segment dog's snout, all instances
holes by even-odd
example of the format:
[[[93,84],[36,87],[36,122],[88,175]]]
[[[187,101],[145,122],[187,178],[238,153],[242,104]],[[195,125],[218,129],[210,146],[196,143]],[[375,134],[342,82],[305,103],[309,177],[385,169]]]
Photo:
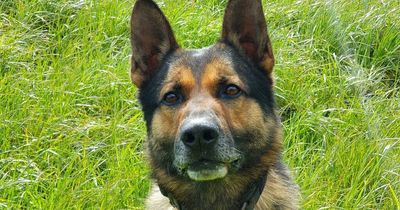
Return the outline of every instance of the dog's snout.
[[[206,124],[197,124],[193,123],[181,129],[181,140],[187,147],[194,148],[198,147],[203,146],[211,145],[215,143],[219,137],[219,132],[217,127],[212,125]]]

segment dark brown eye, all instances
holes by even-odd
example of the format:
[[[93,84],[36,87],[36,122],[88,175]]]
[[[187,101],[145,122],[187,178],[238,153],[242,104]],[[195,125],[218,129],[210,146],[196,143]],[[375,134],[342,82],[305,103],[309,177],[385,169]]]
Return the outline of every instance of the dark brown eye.
[[[168,92],[168,93],[164,95],[162,102],[164,104],[168,106],[172,106],[177,104],[180,103],[181,99],[181,97],[178,93],[172,92]]]
[[[241,95],[242,91],[241,90],[239,87],[233,84],[229,84],[231,85],[227,85],[223,91],[222,96],[230,98],[235,98]]]

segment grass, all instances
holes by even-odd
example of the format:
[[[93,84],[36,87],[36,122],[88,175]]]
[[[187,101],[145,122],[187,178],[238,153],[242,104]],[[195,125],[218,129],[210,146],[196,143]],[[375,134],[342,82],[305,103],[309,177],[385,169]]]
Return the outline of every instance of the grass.
[[[146,132],[139,104],[135,98],[136,90],[131,84],[128,73],[130,64],[129,21],[133,0],[103,1],[83,0],[1,0],[0,5],[0,209],[142,209],[144,200],[150,186],[147,167],[142,147]],[[263,2],[277,61],[275,70],[276,82],[276,93],[285,132],[285,158],[302,190],[302,209],[400,209],[400,1],[352,1],[340,0],[312,1],[270,0]],[[180,44],[188,48],[197,48],[213,44],[219,37],[225,1],[213,0],[183,1],[159,0],[159,4],[170,20]]]

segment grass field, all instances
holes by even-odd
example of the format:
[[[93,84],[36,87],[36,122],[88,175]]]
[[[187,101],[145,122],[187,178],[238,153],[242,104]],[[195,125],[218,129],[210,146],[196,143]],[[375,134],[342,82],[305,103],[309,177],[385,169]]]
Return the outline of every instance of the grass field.
[[[130,64],[129,21],[133,0],[1,0],[0,5],[0,209],[141,209],[149,187],[148,170],[142,149],[146,132],[136,95],[136,89],[131,84],[128,72]],[[321,1],[268,0],[263,2],[277,61],[275,70],[276,82],[276,94],[285,132],[285,158],[302,190],[302,209],[400,209],[400,0],[366,1],[331,0]],[[227,0],[165,0],[159,4],[170,20],[178,40],[184,48],[197,48],[212,44],[219,38],[224,7]]]

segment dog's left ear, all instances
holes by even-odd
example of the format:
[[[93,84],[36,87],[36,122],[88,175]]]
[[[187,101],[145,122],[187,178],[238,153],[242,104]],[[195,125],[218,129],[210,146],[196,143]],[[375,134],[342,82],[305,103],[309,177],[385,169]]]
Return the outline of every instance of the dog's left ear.
[[[268,75],[272,72],[274,64],[274,59],[271,42],[268,35],[266,21],[263,12],[261,0],[229,0],[225,13],[223,25],[222,37],[221,41],[232,45],[238,50],[257,64],[263,69],[265,70]]]
[[[157,5],[151,0],[137,0],[133,9],[131,20],[131,41],[133,54],[132,55],[131,77],[134,84],[140,88],[144,82],[145,82],[154,75],[159,68],[164,57],[169,53],[179,48],[170,25],[167,19]]]

